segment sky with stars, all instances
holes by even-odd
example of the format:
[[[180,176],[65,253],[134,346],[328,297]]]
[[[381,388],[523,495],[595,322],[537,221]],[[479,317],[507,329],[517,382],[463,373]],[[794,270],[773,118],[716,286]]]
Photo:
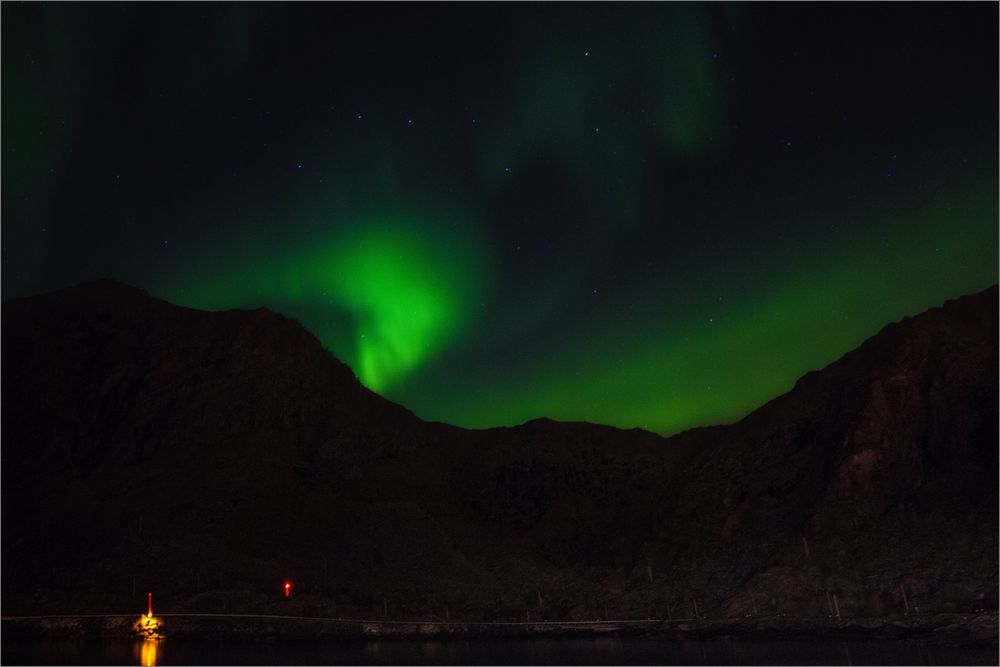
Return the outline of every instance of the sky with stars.
[[[298,319],[371,388],[424,417],[470,427],[510,425],[543,416],[674,433],[690,427],[736,420],[869,338],[887,323],[998,282],[998,3],[284,4],[7,3],[2,3],[2,290],[5,300],[111,276],[181,305],[213,310],[265,306]]]

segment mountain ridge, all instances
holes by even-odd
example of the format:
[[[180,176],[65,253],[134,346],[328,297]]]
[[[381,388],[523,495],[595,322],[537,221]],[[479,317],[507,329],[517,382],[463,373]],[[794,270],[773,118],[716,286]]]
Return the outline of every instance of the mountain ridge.
[[[649,615],[699,599],[705,614],[738,615],[758,606],[799,614],[825,613],[826,593],[836,588],[846,609],[869,614],[899,606],[899,586],[910,586],[910,596],[942,609],[996,606],[996,535],[985,528],[996,514],[996,481],[984,473],[996,462],[996,286],[889,325],[842,358],[801,378],[792,389],[732,424],[691,429],[667,438],[641,430],[536,418],[518,426],[471,430],[418,419],[412,412],[365,389],[350,370],[295,321],[265,309],[209,313],[175,306],[122,283],[101,281],[3,303],[4,609],[91,610],[131,602],[131,585],[157,589],[178,609],[271,609],[271,583],[294,575],[316,609],[435,616],[445,609],[468,618],[588,618],[608,605],[618,613]],[[915,543],[916,532],[950,544],[936,554]],[[874,564],[849,575],[850,553],[868,553]],[[959,554],[964,564],[944,578],[943,555]],[[58,550],[53,533],[75,545],[75,559]],[[974,518],[956,528],[956,515]]]

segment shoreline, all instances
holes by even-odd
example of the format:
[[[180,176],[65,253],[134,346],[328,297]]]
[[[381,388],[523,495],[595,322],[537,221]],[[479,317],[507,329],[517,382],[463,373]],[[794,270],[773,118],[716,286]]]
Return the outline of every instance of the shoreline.
[[[899,639],[920,639],[952,643],[998,645],[998,613],[956,613],[850,619],[822,618],[753,617],[738,619],[675,619],[569,622],[479,622],[383,621],[266,615],[163,614],[157,617],[161,621],[164,639],[219,640],[231,639],[272,640],[438,640],[627,637],[660,637],[670,640],[707,640],[727,638],[746,640],[766,640],[799,638],[892,640]],[[3,616],[0,620],[4,637],[10,639],[91,638],[139,638],[132,629],[139,615],[120,615]]]

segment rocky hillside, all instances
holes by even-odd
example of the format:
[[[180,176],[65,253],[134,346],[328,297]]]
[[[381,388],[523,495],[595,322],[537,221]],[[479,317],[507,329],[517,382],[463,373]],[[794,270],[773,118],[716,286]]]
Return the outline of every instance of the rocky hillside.
[[[122,611],[141,608],[148,589],[170,610],[254,612],[279,609],[320,614],[467,619],[577,618],[670,616],[828,615],[835,606],[846,616],[997,607],[998,553],[997,291],[995,287],[890,326],[828,368],[806,375],[792,391],[731,426],[695,430],[667,439],[642,431],[538,420],[518,427],[471,431],[426,422],[368,391],[298,323],[266,310],[210,313],[180,308],[118,283],[105,281],[2,304],[3,613]],[[287,576],[296,584],[296,596],[285,602],[278,589]]]

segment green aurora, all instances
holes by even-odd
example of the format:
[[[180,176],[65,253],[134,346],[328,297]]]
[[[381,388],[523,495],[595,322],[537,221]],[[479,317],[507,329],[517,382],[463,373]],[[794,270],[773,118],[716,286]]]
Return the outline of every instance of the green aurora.
[[[603,5],[331,5],[76,6],[4,4],[4,106],[3,287],[5,299],[110,275],[184,306],[215,310],[264,306],[298,319],[369,388],[429,419],[478,428],[517,424],[538,417],[595,422],[664,433],[739,419],[896,320],[998,282],[996,5],[804,5],[655,3]],[[129,26],[150,26],[137,40]]]
[[[483,264],[472,241],[460,242],[455,234],[433,233],[431,224],[390,214],[374,217],[329,238],[313,239],[281,251],[264,244],[227,257],[207,275],[187,274],[183,285],[162,292],[166,299],[191,307],[214,310],[265,304],[281,312],[295,314],[336,354],[350,363],[361,381],[373,391],[384,392],[440,352],[465,327],[482,282]]]
[[[998,212],[995,198],[985,191],[980,196],[913,213],[908,231],[899,243],[871,241],[867,247],[831,250],[818,247],[774,276],[759,276],[751,266],[744,269],[749,284],[739,297],[719,300],[712,289],[677,296],[676,303],[662,303],[653,293],[640,298],[646,314],[633,316],[628,310],[595,314],[592,328],[577,335],[559,354],[532,360],[513,382],[509,373],[475,392],[447,398],[448,411],[431,413],[432,398],[425,412],[436,418],[475,427],[518,423],[540,415],[563,420],[584,420],[627,428],[637,426],[669,435],[693,426],[733,422],[787,390],[806,372],[820,368],[842,356],[889,323],[932,307],[954,296],[978,291],[995,281]],[[971,223],[957,239],[950,224],[957,216]],[[413,389],[425,380],[418,377]]]
[[[264,305],[299,318],[337,356],[348,363],[366,386],[415,410],[422,417],[474,428],[516,424],[541,416],[674,433],[689,427],[734,421],[790,388],[799,377],[839,358],[889,322],[988,286],[994,279],[998,208],[988,184],[896,212],[885,208],[859,213],[854,226],[878,231],[847,245],[824,240],[776,265],[772,260],[762,267],[730,256],[717,259],[730,281],[736,275],[744,287],[720,298],[717,282],[691,275],[683,282],[696,290],[640,289],[602,307],[594,307],[580,325],[559,333],[560,346],[524,356],[515,364],[484,367],[469,375],[461,372],[475,361],[464,358],[460,339],[483,341],[488,322],[476,314],[491,294],[485,257],[477,243],[454,232],[460,227],[402,215],[376,216],[352,227],[355,231],[278,250],[267,244],[229,256],[206,275],[186,271],[184,285],[160,293],[170,301],[207,310]],[[834,230],[839,217],[827,212],[817,223]],[[954,220],[962,220],[962,233],[955,234]],[[443,384],[438,377],[460,378]],[[452,344],[459,354],[448,356]]]

